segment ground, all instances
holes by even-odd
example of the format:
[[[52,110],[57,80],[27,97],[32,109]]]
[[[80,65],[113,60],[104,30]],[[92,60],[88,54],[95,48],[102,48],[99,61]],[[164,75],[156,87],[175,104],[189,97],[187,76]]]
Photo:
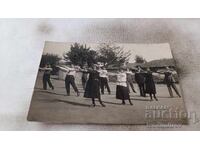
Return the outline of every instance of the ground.
[[[81,94],[80,94],[79,98],[71,87],[71,96],[66,96],[66,91],[64,85],[64,80],[52,79],[52,82],[55,88],[54,90],[49,89],[44,91],[42,88],[42,75],[43,74],[39,73],[36,81],[35,88],[28,116],[28,121],[39,121],[53,123],[62,123],[105,124],[150,124],[185,124],[187,123],[185,107],[182,98],[178,98],[176,95],[174,98],[170,98],[166,85],[162,84],[156,84],[158,101],[150,101],[149,96],[145,97],[140,97],[138,88],[135,83],[134,86],[138,93],[131,92],[130,96],[133,103],[133,106],[130,105],[127,100],[126,105],[121,105],[121,101],[116,99],[115,96],[116,84],[112,82],[109,83],[111,90],[111,95],[108,95],[107,90],[103,96],[102,94],[102,99],[106,107],[101,107],[98,101],[96,101],[97,107],[91,107],[92,101],[89,99],[83,97],[83,90],[79,80],[81,78],[76,78],[77,85]],[[180,89],[180,88],[179,85],[176,86]]]

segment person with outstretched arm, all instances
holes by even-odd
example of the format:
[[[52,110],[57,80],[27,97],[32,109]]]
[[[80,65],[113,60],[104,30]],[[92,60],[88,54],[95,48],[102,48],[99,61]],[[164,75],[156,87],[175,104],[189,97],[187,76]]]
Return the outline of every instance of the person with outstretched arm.
[[[48,64],[46,64],[44,68],[40,68],[40,70],[44,71],[43,78],[43,89],[46,90],[47,90],[47,83],[51,89],[54,90],[54,87],[52,83],[51,82],[50,78],[52,69],[50,65]]]
[[[130,99],[129,91],[127,85],[127,75],[125,71],[124,72],[123,68],[120,68],[119,72],[117,74],[117,78],[116,93],[116,99],[118,99],[122,100],[122,105],[125,105],[125,100],[128,100],[131,106],[132,105],[133,105]]]
[[[110,88],[108,82],[108,73],[105,67],[101,67],[103,68],[99,68],[98,70],[100,78],[101,92],[101,94],[104,94],[104,88],[106,87],[107,90],[110,95],[111,93]]]
[[[150,95],[151,102],[153,100],[152,95],[157,102],[158,100],[156,96],[156,88],[155,83],[153,77],[154,74],[157,74],[153,72],[149,69],[151,68],[147,68],[147,71],[145,73],[145,93]]]
[[[136,93],[135,89],[134,89],[134,85],[133,85],[133,76],[134,75],[133,72],[129,70],[129,68],[127,68],[126,73],[127,74],[127,85],[128,85],[129,93],[130,93],[130,87],[131,87],[132,90],[133,92]],[[129,87],[129,86],[131,86]]]
[[[86,68],[85,67],[80,71],[82,71],[82,75],[81,79],[83,88],[84,91],[85,89],[88,78],[88,72]]]
[[[165,75],[164,80],[164,82],[167,86],[169,93],[170,97],[174,97],[172,89],[173,89],[178,96],[181,97],[181,96],[176,86],[174,77],[172,76],[175,74],[173,70],[172,70],[168,67],[166,67],[166,71],[162,72],[161,71],[157,71],[157,73],[160,73]]]
[[[101,99],[100,88],[100,83],[99,72],[98,72],[96,67],[98,67],[95,64],[91,67],[93,68],[88,69],[89,77],[88,81],[87,81],[85,90],[84,95],[85,98],[91,98],[92,100],[92,105],[90,105],[94,107],[96,106],[95,99],[96,97],[103,108],[104,106],[105,108],[105,104],[104,104]]]
[[[70,64],[72,65],[69,67],[64,67],[58,66],[62,71],[66,72],[65,82],[65,86],[67,94],[67,96],[70,96],[70,85],[72,86],[74,90],[77,94],[78,97],[80,94],[75,82],[75,76],[77,69],[73,66],[75,65]]]
[[[144,96],[146,96],[145,91],[145,77],[144,72],[139,65],[138,67],[137,65],[137,70],[135,74],[135,80],[138,85],[140,92],[140,96],[146,97]]]

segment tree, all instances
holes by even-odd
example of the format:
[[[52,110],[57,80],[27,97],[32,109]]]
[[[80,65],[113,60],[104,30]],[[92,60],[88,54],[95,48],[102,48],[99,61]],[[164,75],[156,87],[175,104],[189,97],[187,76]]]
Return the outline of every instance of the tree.
[[[50,64],[52,66],[56,65],[61,58],[57,55],[53,54],[52,54],[46,53],[48,54],[43,54],[41,59],[40,66],[40,67],[44,67],[46,64]]]
[[[130,54],[130,52],[124,52],[124,51],[122,47],[109,44],[103,43],[105,44],[100,44],[99,47],[99,56],[98,61],[104,63],[104,65],[108,66],[110,65],[114,66],[119,67],[123,65],[128,61]]]
[[[96,63],[97,57],[97,52],[93,50],[89,49],[91,48],[86,46],[87,45],[82,45],[78,43],[75,43],[71,45],[70,51],[65,54],[64,57],[65,60],[69,60],[72,64],[77,65],[81,67],[83,67],[85,65],[91,66],[92,64]]]
[[[147,62],[142,56],[136,55],[135,58],[135,62],[138,63],[143,63]]]

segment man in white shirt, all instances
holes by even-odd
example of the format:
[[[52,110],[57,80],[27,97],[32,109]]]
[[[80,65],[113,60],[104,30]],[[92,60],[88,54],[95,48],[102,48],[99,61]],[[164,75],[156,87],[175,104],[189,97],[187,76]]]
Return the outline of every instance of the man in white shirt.
[[[130,93],[130,89],[129,86],[130,86],[133,92],[136,93],[135,88],[134,90],[133,79],[133,75],[134,75],[132,71],[130,71],[127,67],[126,75],[127,73],[127,83],[129,91]]]
[[[78,97],[80,95],[77,87],[75,83],[75,76],[77,69],[74,69],[76,68],[72,65],[69,67],[59,67],[61,70],[66,72],[67,73],[65,79],[65,85],[66,91],[68,96],[70,96],[70,85],[72,86],[74,90],[77,94]]]
[[[99,72],[100,81],[101,89],[101,94],[104,94],[104,88],[106,87],[109,94],[111,93],[110,88],[108,82],[108,73],[105,67],[101,67],[103,68],[99,68],[98,72]]]
[[[85,66],[82,70],[82,77],[81,77],[83,89],[84,91],[85,89],[88,78],[88,74],[89,74],[87,69],[86,68]]]

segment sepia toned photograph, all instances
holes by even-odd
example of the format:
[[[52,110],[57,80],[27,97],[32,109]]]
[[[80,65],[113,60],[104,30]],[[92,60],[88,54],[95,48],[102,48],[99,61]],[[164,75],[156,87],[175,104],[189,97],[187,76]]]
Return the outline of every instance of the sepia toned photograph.
[[[0,34],[1,63],[0,86],[0,115],[1,149],[31,149],[44,148],[49,150],[58,149],[94,149],[101,150],[106,148],[117,150],[132,148],[155,150],[162,148],[168,150],[172,148],[184,150],[199,147],[198,143],[199,135],[196,131],[200,131],[200,77],[200,32],[199,5],[193,1],[169,1],[165,3],[158,1],[113,1],[81,1],[46,1],[12,2],[8,1],[1,3]]]
[[[135,124],[142,125],[171,124],[175,124],[179,125],[187,123],[186,112],[181,92],[177,71],[170,47],[169,43],[151,44],[119,43],[81,43],[55,42],[45,41],[44,48],[39,68],[31,104],[28,116],[28,121],[37,121],[51,123],[66,123],[89,124]]]

